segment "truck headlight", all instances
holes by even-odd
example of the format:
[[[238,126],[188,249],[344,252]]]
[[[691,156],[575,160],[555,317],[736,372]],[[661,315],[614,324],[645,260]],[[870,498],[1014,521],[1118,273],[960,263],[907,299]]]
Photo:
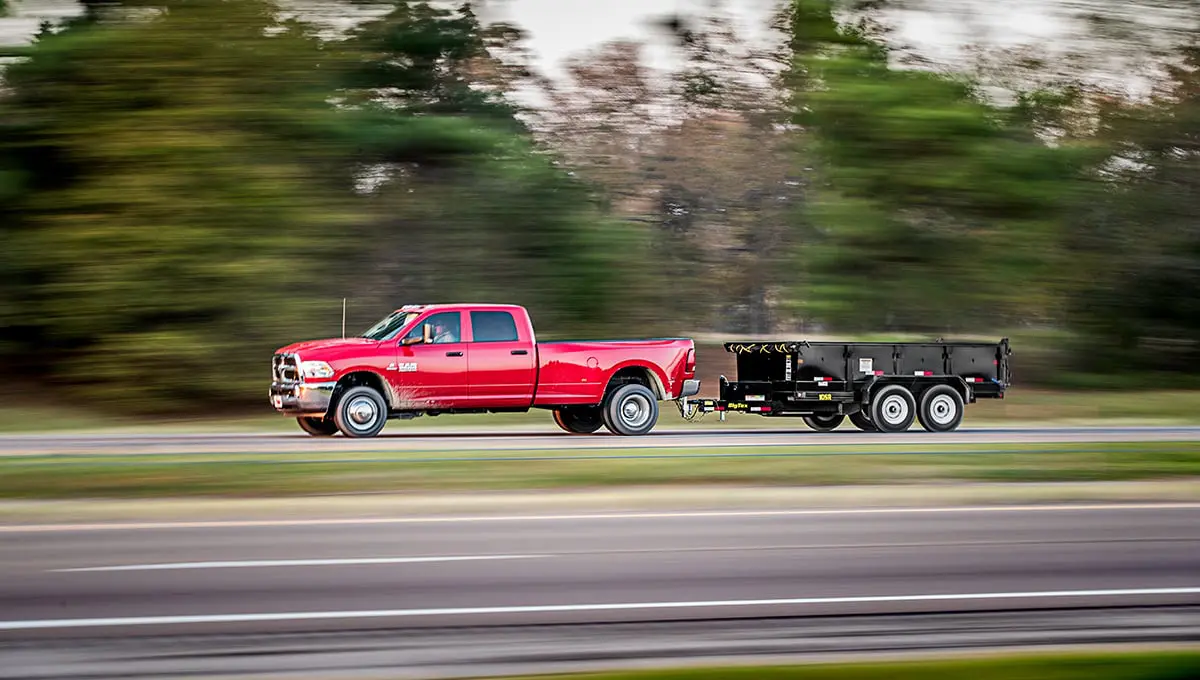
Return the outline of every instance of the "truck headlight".
[[[334,376],[334,370],[328,363],[321,361],[304,361],[301,365],[301,369],[302,375],[306,378],[328,378]]]

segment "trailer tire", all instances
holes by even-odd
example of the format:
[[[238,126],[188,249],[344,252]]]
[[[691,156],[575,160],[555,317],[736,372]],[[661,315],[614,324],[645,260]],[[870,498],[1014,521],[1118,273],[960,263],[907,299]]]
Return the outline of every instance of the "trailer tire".
[[[553,414],[555,423],[564,431],[574,434],[593,434],[605,425],[600,407],[577,407],[573,408],[554,409]]]
[[[871,397],[870,418],[871,422],[882,432],[889,433],[904,432],[910,428],[916,417],[916,402],[911,392],[905,387],[898,385],[890,385],[883,388]]]
[[[298,417],[297,422],[302,430],[312,436],[317,437],[327,437],[335,435],[338,431],[337,425],[333,420],[325,418],[305,417]]]
[[[612,433],[623,436],[638,436],[648,434],[656,424],[659,412],[656,395],[647,387],[639,383],[629,383],[621,386],[609,393],[603,405],[602,413],[604,424]]]
[[[372,438],[379,434],[386,424],[388,416],[387,406],[381,394],[372,387],[360,386],[346,391],[338,400],[334,412],[334,421],[343,435],[349,438]]]
[[[860,430],[864,432],[877,432],[878,428],[873,424],[864,410],[850,414],[849,418],[852,424]]]
[[[839,414],[834,415],[824,416],[815,415],[802,417],[805,424],[812,429],[819,432],[831,432],[837,429],[843,422],[846,416]]]
[[[946,385],[937,385],[926,390],[921,396],[918,418],[923,428],[930,432],[950,432],[956,430],[961,423],[964,416],[964,402],[961,395],[953,387]]]

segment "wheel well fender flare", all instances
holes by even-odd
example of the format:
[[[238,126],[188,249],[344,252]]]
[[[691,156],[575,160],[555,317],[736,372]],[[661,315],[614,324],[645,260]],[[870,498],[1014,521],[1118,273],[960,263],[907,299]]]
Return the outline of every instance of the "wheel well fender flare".
[[[668,396],[666,375],[654,366],[638,361],[628,361],[615,367],[606,380],[604,395],[606,395],[617,385],[632,382],[642,383],[648,387],[655,395],[658,400],[665,400]]]
[[[389,408],[393,409],[397,408],[397,395],[388,381],[376,370],[368,368],[350,369],[336,381],[333,397],[330,402],[330,413],[334,409],[341,394],[351,387],[362,386],[372,387],[382,394]]]

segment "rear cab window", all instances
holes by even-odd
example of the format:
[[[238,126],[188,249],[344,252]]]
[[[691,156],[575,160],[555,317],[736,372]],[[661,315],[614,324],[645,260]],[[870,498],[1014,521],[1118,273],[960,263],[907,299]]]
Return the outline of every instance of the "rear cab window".
[[[515,342],[519,341],[519,336],[514,317],[511,313],[502,311],[471,311],[471,326],[473,342],[480,343]]]

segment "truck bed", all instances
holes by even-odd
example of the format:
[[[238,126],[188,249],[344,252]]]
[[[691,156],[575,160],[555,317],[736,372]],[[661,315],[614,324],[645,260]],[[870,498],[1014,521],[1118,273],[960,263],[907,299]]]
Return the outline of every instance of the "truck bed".
[[[693,348],[692,340],[684,338],[642,339],[537,341],[538,373],[534,406],[553,406],[600,403],[611,376],[628,367],[636,367],[643,373],[650,372],[663,399],[673,399],[680,393],[685,379],[693,375],[686,366]]]

